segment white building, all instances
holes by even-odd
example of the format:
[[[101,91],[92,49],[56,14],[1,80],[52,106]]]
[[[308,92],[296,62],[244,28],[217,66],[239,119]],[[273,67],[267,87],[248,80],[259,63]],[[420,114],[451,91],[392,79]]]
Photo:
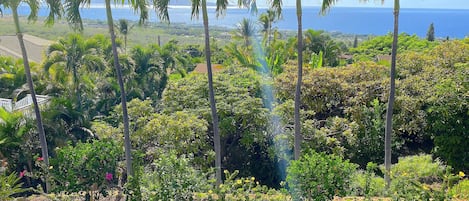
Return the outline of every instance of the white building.
[[[18,111],[22,112],[25,116],[34,118],[34,114],[33,107],[32,108],[33,103],[32,98],[30,94],[27,94],[27,96],[20,100],[15,102],[12,101],[14,100],[8,99],[0,98],[0,107],[2,107],[6,109],[6,110],[10,112],[14,111]],[[39,106],[44,105],[49,101],[50,97],[46,95],[36,95],[37,101]]]

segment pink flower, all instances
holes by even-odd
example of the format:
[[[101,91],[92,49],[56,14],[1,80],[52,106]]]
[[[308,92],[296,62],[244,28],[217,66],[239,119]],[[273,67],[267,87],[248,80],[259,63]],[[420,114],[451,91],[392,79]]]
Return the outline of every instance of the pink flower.
[[[107,172],[105,176],[105,178],[107,181],[111,181],[113,179],[113,175],[114,174],[110,173]]]
[[[27,171],[25,170],[24,170],[20,172],[19,175],[20,178],[24,177]]]
[[[43,157],[39,157],[38,156],[37,161],[43,161],[45,159]]]

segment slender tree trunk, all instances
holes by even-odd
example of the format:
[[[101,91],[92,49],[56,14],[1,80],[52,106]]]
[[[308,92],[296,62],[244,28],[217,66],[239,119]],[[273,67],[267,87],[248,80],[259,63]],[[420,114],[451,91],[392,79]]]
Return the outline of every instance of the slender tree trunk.
[[[36,120],[37,128],[41,146],[42,156],[44,162],[46,167],[49,167],[49,161],[48,148],[45,134],[42,119],[37,101],[36,95],[32,78],[29,63],[26,49],[24,44],[23,35],[21,31],[20,26],[19,19],[17,11],[17,6],[12,6],[12,11],[15,25],[18,39],[19,43],[22,53],[24,67],[28,85],[29,87],[34,109]],[[44,180],[46,187],[44,190],[47,194],[50,188],[49,182],[46,175]]]
[[[81,93],[78,77],[77,68],[75,65],[73,68],[73,74],[74,78],[73,76],[75,86],[75,90],[77,98],[77,106],[81,111]]]
[[[126,54],[127,52],[127,34],[124,34],[124,50]]]
[[[294,130],[295,128],[294,141],[294,159],[297,160],[300,158],[301,146],[301,133],[300,110],[300,100],[301,92],[302,78],[303,56],[302,52],[303,46],[302,23],[302,11],[301,0],[297,0],[296,3],[297,14],[298,28],[298,48],[297,52],[298,56],[298,67],[297,82],[295,95],[295,99],[294,106],[295,104],[294,113],[294,119],[295,123]]]
[[[126,96],[122,74],[122,70],[119,61],[116,42],[116,38],[115,34],[111,8],[110,0],[106,0],[106,11],[109,30],[111,37],[113,56],[114,60],[114,64],[117,74],[117,78],[119,83],[119,87],[121,92],[121,101],[123,114],[124,134],[124,139],[125,153],[127,173],[128,176],[133,176],[132,160],[131,153],[130,133],[129,130],[129,121],[126,100]]]
[[[389,97],[386,116],[385,139],[385,175],[386,189],[390,189],[391,178],[390,180],[391,158],[391,145],[392,125],[393,109],[395,97],[395,82],[396,66],[396,62],[398,39],[398,25],[400,5],[399,0],[395,0],[394,7],[394,27],[392,49],[391,58],[390,81],[390,88]]]
[[[215,158],[216,180],[217,187],[222,183],[221,176],[221,147],[220,142],[219,125],[215,99],[214,96],[213,82],[212,71],[211,59],[210,40],[209,34],[208,15],[207,11],[206,0],[202,0],[202,5],[203,19],[205,35],[205,48],[207,68],[208,74],[209,96],[211,111],[213,127],[214,140]]]

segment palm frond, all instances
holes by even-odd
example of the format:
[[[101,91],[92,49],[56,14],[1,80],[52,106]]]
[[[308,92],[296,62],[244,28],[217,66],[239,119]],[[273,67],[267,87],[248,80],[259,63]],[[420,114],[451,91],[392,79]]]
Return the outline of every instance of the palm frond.
[[[168,7],[170,0],[153,0],[153,5],[157,15],[161,21],[168,22],[170,22],[168,10]]]
[[[270,5],[271,8],[275,13],[278,20],[282,14],[282,10],[283,2],[282,0],[271,0]]]
[[[198,19],[200,11],[201,1],[203,0],[192,0],[192,9],[191,11],[192,19]]]
[[[28,16],[28,20],[31,21],[36,21],[38,17],[39,1],[35,0],[27,0],[23,2],[27,3],[30,8],[30,14]]]
[[[62,1],[60,0],[46,0],[46,4],[48,5],[49,11],[49,15],[46,17],[45,24],[49,26],[53,24],[54,23],[56,18],[59,19],[62,17],[63,11]]]
[[[338,0],[323,0],[322,2],[321,11],[320,9],[320,14],[324,15],[327,14],[327,13],[330,9],[331,6],[338,2]]]
[[[217,0],[216,3],[216,15],[217,17],[225,15],[226,10],[228,5],[228,0]]]
[[[83,24],[80,12],[80,7],[82,6],[89,5],[91,1],[87,0],[66,0],[64,4],[64,7],[67,21],[73,30],[79,31],[83,31]]]

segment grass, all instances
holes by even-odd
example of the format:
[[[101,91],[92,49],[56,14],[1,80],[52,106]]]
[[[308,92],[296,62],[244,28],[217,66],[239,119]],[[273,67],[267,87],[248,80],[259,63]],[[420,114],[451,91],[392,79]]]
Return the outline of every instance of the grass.
[[[128,45],[131,47],[138,44],[141,45],[158,43],[158,38],[160,38],[160,42],[163,44],[171,40],[177,40],[181,44],[203,45],[204,41],[204,33],[202,25],[173,24],[149,23],[143,26],[138,26],[136,23],[129,32],[128,39]],[[43,22],[39,20],[36,22],[28,22],[26,18],[22,17],[20,20],[22,31],[25,33],[46,39],[54,41],[73,31],[64,20],[59,20],[51,27],[45,26]],[[83,35],[87,37],[98,34],[108,35],[108,31],[106,22],[98,20],[86,20],[84,23]],[[16,33],[12,17],[10,16],[5,16],[0,19],[0,35],[14,35]],[[211,37],[218,41],[228,41],[231,39],[230,30],[225,28],[217,27],[211,27]],[[116,30],[117,35],[119,36],[118,30]]]

